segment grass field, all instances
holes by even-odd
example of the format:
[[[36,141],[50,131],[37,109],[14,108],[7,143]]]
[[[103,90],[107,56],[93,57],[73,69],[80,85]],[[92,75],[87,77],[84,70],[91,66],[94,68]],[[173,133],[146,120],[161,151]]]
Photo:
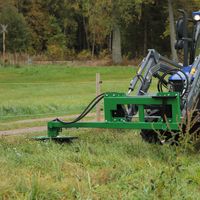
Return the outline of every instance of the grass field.
[[[190,144],[186,144],[181,146],[157,145],[151,145],[142,141],[138,131],[107,130],[97,129],[82,129],[78,130],[65,130],[64,134],[76,135],[80,138],[71,144],[58,144],[51,142],[37,142],[30,139],[34,134],[19,136],[5,136],[0,138],[0,199],[29,199],[33,200],[38,199],[110,199],[139,199],[143,200],[156,199],[200,199],[200,165],[199,161],[200,157],[198,153],[190,150]],[[67,115],[73,113],[79,113],[95,95],[95,73],[100,72],[103,80],[102,91],[127,91],[128,84],[132,75],[134,75],[134,69],[130,67],[85,67],[42,66],[36,67],[11,68],[0,69],[0,92],[1,96],[0,101],[1,115],[0,128],[2,128],[1,124],[6,123],[12,124],[16,120],[27,118],[31,118],[61,115]],[[28,125],[42,125],[39,123],[35,122]],[[46,135],[44,131],[36,135]],[[10,127],[16,128],[14,124]]]
[[[134,68],[130,67],[84,67],[78,68],[80,67],[48,66],[39,66],[35,67],[9,68],[0,68],[0,92],[1,96],[0,101],[0,120],[3,121],[13,120],[22,118],[45,117],[51,115],[66,115],[78,112],[86,106],[95,95],[95,78],[96,72],[101,73],[102,81],[103,79],[102,91],[117,91],[126,92],[128,88],[131,77],[135,72]]]

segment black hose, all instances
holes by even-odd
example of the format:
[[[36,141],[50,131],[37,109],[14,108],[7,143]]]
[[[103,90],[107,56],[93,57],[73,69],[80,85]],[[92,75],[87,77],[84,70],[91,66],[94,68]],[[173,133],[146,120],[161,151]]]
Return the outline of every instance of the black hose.
[[[77,122],[84,118],[100,101],[104,98],[105,93],[103,93],[94,98],[84,110],[77,118],[70,122],[66,122],[61,120],[57,118],[52,121],[56,121],[64,124],[72,124]]]
[[[180,74],[176,73],[179,72],[180,72],[185,76],[186,82],[186,87],[183,86],[183,90],[181,91],[184,93],[181,93],[181,97],[183,97],[187,91],[189,86],[189,82],[188,77],[185,72],[184,72],[181,70],[176,69],[172,69],[167,71],[161,76],[158,76],[159,80],[157,86],[159,92],[163,92],[162,87],[162,85],[166,85],[166,82],[168,83],[166,80],[165,82],[165,78],[168,74],[169,75],[177,74],[180,78],[183,84],[184,84],[184,81]],[[185,92],[184,90],[185,88]]]
[[[80,118],[83,114],[84,116],[84,114],[89,108],[94,102],[95,104],[95,101],[99,101],[98,102],[100,101],[98,99],[102,98],[101,99],[104,97],[105,93],[103,93],[99,95],[93,99],[85,109],[79,116]],[[96,102],[95,106],[97,104]],[[77,116],[77,118],[78,118],[78,117]]]

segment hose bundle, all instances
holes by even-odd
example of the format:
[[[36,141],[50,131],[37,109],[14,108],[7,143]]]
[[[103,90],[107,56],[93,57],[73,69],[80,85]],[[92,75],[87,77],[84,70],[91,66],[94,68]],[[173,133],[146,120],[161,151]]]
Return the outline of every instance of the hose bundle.
[[[172,75],[176,74],[180,79],[181,83],[182,81],[183,88],[181,92],[180,90],[180,96],[183,97],[186,93],[188,89],[189,85],[189,82],[187,74],[183,71],[178,69],[172,69],[167,71],[161,76],[156,77],[159,79],[157,86],[157,88],[159,92],[163,92],[163,90],[162,86],[167,87],[168,84],[170,84],[168,80],[167,82],[165,79],[168,75]],[[182,73],[183,77],[181,75]]]
[[[94,98],[84,110],[77,118],[70,122],[66,122],[61,120],[58,118],[54,119],[53,121],[59,122],[63,124],[72,124],[77,122],[84,118],[100,101],[104,98],[105,93],[103,93]]]

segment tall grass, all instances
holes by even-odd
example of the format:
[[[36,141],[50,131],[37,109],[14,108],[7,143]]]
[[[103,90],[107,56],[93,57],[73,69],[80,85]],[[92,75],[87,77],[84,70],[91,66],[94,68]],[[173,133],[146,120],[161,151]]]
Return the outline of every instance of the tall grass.
[[[199,190],[200,178],[199,174],[200,168],[198,163],[199,155],[195,154],[189,155],[185,153],[181,153],[176,146],[161,145],[150,145],[142,141],[137,132],[129,131],[120,132],[109,130],[86,130],[71,130],[69,134],[77,135],[81,138],[71,144],[62,145],[50,142],[42,143],[30,140],[29,137],[2,137],[0,141],[0,162],[1,166],[0,173],[0,195],[2,199],[200,199],[200,194]]]

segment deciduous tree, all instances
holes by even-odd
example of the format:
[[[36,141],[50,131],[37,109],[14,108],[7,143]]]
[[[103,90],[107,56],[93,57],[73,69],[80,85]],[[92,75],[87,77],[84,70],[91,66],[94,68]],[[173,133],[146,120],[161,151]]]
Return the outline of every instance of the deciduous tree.
[[[7,29],[7,37],[6,42],[7,50],[11,52],[24,51],[28,48],[29,42],[29,31],[27,27],[27,23],[26,23],[25,19],[22,14],[18,13],[17,9],[13,6],[12,2],[4,2],[3,6],[0,9],[0,24],[4,24],[8,26]],[[2,39],[0,39],[0,46],[2,46]],[[2,35],[0,36],[1,38],[2,36]]]

